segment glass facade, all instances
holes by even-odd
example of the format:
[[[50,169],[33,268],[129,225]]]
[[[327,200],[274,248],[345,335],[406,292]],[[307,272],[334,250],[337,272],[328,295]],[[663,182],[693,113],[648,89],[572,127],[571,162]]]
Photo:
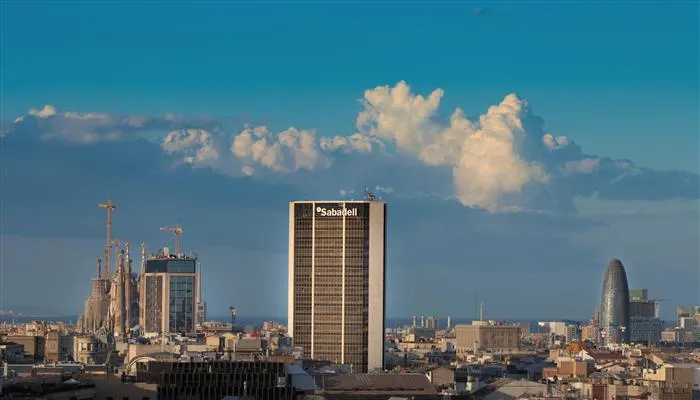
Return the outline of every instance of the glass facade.
[[[152,260],[147,260],[145,268],[145,273],[195,273],[196,259],[154,259]]]
[[[663,323],[659,318],[649,317],[638,317],[632,316],[630,319],[630,341],[635,343],[652,344],[658,344],[661,340],[661,333],[663,329]]]
[[[142,323],[146,332],[153,333],[167,332],[172,333],[195,333],[197,309],[196,298],[197,285],[196,258],[161,258],[146,260],[144,306]]]
[[[630,328],[630,307],[628,283],[624,266],[620,260],[615,259],[610,261],[607,267],[604,277],[601,298],[600,316],[601,332],[604,344],[624,342],[629,342]]]
[[[168,332],[175,333],[189,333],[194,331],[194,309],[195,305],[194,288],[195,281],[194,276],[170,276],[169,283],[169,328]]]
[[[630,303],[630,317],[636,317],[655,318],[657,306],[656,301],[652,300],[632,300]]]
[[[364,372],[368,363],[369,272],[369,244],[370,208],[368,203],[335,203],[294,203],[293,233],[294,237],[294,311],[293,331],[295,345],[303,348],[306,357],[353,365],[356,372]]]

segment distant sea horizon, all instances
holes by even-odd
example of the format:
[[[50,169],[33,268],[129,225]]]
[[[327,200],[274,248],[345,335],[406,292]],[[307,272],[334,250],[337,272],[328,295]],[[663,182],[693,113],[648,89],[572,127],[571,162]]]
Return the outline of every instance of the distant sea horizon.
[[[61,322],[74,324],[78,320],[78,315],[30,316],[17,316],[13,318],[11,315],[0,315],[0,323],[27,323],[35,320],[51,322]],[[572,323],[585,323],[589,320],[566,319],[538,318],[499,318],[494,320],[516,323],[528,324],[531,332],[539,332],[538,322],[545,321],[560,321]],[[253,316],[236,316],[236,325],[240,327],[251,326],[258,327],[267,321],[273,321],[283,324],[287,324],[287,317]],[[385,320],[385,328],[390,329],[412,325],[413,317],[387,317]],[[475,319],[471,318],[452,318],[452,325],[465,324],[469,324]],[[231,316],[210,316],[207,321],[231,322]],[[438,319],[438,324],[439,328],[445,328],[447,320],[443,317]],[[665,328],[674,326],[676,321],[663,321]],[[420,324],[420,317],[417,317],[417,323]]]
[[[12,317],[12,315],[5,314],[0,316],[0,324],[7,323],[26,323],[34,321],[61,322],[75,324],[78,319],[78,315],[53,315],[49,316],[31,315],[25,315]],[[494,318],[491,320],[504,321],[511,323],[519,323],[529,325],[530,332],[536,333],[541,331],[537,322],[552,321],[558,321],[584,324],[590,321],[589,319],[549,318]],[[236,317],[236,325],[240,327],[244,327],[248,326],[259,327],[266,321],[271,321],[286,325],[287,321],[287,316],[239,316]],[[413,317],[387,317],[385,320],[385,329],[392,329],[412,325]],[[476,319],[473,318],[458,318],[452,317],[452,325],[469,324]],[[228,316],[211,316],[207,318],[208,321],[231,322],[231,318],[229,314]],[[447,320],[446,317],[438,317],[438,328],[445,328]],[[663,328],[671,328],[675,326],[675,321],[662,320]],[[420,317],[417,317],[417,323],[420,324]]]

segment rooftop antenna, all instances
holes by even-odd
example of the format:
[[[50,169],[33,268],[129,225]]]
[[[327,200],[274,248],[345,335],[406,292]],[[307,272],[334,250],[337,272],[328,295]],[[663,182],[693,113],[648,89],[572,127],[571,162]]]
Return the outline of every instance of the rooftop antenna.
[[[165,231],[170,231],[174,233],[176,238],[175,254],[178,256],[180,255],[180,237],[184,230],[179,224],[177,224],[173,227],[161,227],[160,230]]]
[[[483,321],[484,304],[483,300],[480,304],[480,311],[479,309],[480,315],[479,314],[480,321]]]
[[[110,256],[112,244],[111,236],[112,220],[112,212],[116,209],[116,205],[112,203],[111,197],[107,203],[98,204],[98,207],[106,210],[107,217],[106,228],[106,237],[105,260],[105,276],[110,277],[110,272],[109,268],[110,264]]]
[[[366,185],[364,189],[365,200],[370,201],[375,201],[377,198],[375,194],[369,191],[369,189]]]

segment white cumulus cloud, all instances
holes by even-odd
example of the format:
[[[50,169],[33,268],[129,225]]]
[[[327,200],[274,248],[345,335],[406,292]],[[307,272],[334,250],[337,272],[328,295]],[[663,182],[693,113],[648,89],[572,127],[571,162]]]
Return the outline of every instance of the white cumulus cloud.
[[[43,108],[38,110],[33,108],[28,111],[29,115],[35,116],[41,118],[45,118],[57,114],[57,111],[55,107],[51,105],[45,105]]]
[[[365,91],[354,133],[344,136],[318,136],[316,131],[291,128],[275,133],[264,126],[250,127],[228,131],[223,129],[225,119],[208,117],[187,117],[171,114],[156,116],[133,115],[121,116],[98,112],[61,112],[51,105],[33,109],[11,122],[1,121],[0,137],[24,136],[89,144],[134,138],[153,133],[158,134],[162,151],[182,162],[196,166],[210,166],[221,172],[241,176],[264,175],[269,172],[287,174],[297,171],[315,171],[319,173],[337,162],[331,174],[313,178],[313,182],[336,182],[341,176],[345,185],[353,185],[358,171],[371,169],[387,184],[403,187],[407,184],[415,185],[414,193],[435,191],[440,197],[456,197],[463,205],[494,211],[524,210],[575,212],[573,200],[578,197],[588,197],[596,193],[607,199],[642,199],[697,198],[700,179],[696,173],[680,171],[656,171],[639,167],[631,161],[586,154],[575,141],[565,135],[555,135],[544,130],[544,121],[533,113],[527,101],[515,94],[509,94],[476,118],[468,118],[460,107],[441,115],[440,108],[445,91],[437,89],[426,95],[413,93],[409,85],[402,81],[393,86],[381,86]],[[377,192],[392,193],[392,186],[376,186]],[[301,174],[300,181],[310,177]],[[340,196],[351,194],[347,189]]]
[[[162,140],[161,147],[166,153],[173,154],[184,154],[184,160],[188,163],[212,162],[219,159],[219,153],[213,141],[211,133],[202,129],[180,129],[182,130],[173,131],[167,134]]]
[[[482,207],[494,211],[510,205],[506,198],[518,195],[527,184],[547,184],[549,177],[542,164],[537,160],[528,158],[525,150],[530,144],[532,133],[528,131],[524,120],[531,116],[526,102],[515,95],[509,95],[499,104],[492,107],[476,121],[468,120],[461,109],[454,110],[448,123],[440,122],[438,110],[444,92],[440,89],[433,91],[427,98],[412,93],[409,86],[403,80],[394,87],[383,86],[365,92],[364,111],[360,113],[357,122],[359,130],[369,137],[377,137],[393,142],[398,150],[418,158],[429,165],[448,165],[452,167],[456,196],[465,205]]]
[[[270,132],[267,127],[246,128],[233,138],[230,148],[231,153],[245,166],[250,167],[243,172],[248,171],[248,175],[253,173],[255,164],[276,172],[290,172],[302,169],[313,170],[319,167],[326,167],[330,165],[330,161],[321,153],[315,131],[299,130],[293,127],[277,134]]]

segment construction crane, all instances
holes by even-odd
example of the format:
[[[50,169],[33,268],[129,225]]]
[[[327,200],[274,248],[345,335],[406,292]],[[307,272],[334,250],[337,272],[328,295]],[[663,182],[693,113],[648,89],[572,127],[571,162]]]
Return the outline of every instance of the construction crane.
[[[173,227],[161,227],[160,230],[165,231],[170,231],[174,233],[176,238],[175,254],[179,256],[180,254],[180,237],[184,230],[179,224],[177,224]]]
[[[104,266],[105,266],[105,276],[110,277],[110,256],[112,244],[111,234],[112,222],[112,212],[116,209],[116,205],[112,203],[111,197],[107,203],[98,204],[98,207],[105,209],[107,214],[106,231],[106,242]]]

